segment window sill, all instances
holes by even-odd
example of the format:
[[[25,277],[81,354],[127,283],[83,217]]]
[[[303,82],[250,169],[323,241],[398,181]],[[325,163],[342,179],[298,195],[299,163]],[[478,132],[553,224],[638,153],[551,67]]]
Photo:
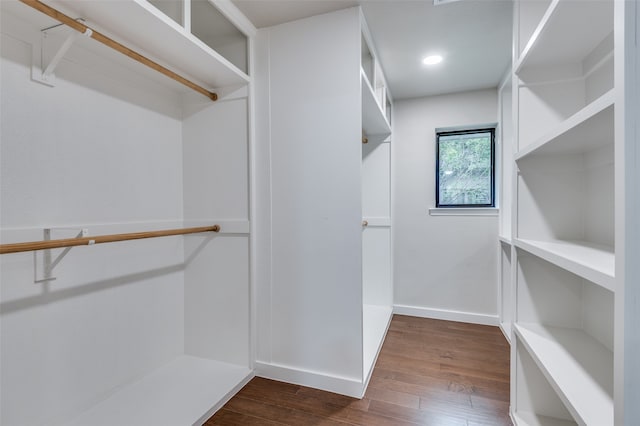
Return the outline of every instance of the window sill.
[[[455,208],[429,208],[429,215],[432,216],[498,216],[499,208],[493,207],[489,208],[461,207]]]

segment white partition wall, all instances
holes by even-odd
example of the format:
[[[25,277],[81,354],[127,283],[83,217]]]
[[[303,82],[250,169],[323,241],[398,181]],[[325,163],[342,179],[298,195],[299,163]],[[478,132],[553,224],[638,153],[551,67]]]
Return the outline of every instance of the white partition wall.
[[[0,239],[2,244],[42,240],[48,227],[51,239],[74,238],[85,228],[90,236],[219,224],[221,232],[131,241],[1,255],[0,274],[0,421],[1,425],[62,424],[88,425],[201,424],[251,377],[250,292],[249,83],[251,79],[197,40],[180,24],[146,2],[46,2],[115,38],[123,37],[129,46],[187,76],[221,95],[216,103],[87,38],[79,38],[66,53],[45,85],[34,79],[46,61],[72,31],[64,25],[47,30],[44,40],[40,30],[58,23],[18,2],[2,2],[1,49],[1,148]],[[46,261],[54,265],[50,281],[44,281]],[[146,38],[149,33],[163,40],[160,46]],[[144,34],[137,34],[134,23],[145,23]],[[182,54],[189,60],[175,61]]]
[[[270,218],[270,233],[260,233],[258,263],[269,275],[260,275],[258,285],[258,339],[256,373],[260,375],[355,396],[362,395],[391,315],[389,143],[383,143],[391,131],[375,89],[386,95],[379,69],[365,63],[375,58],[374,49],[365,47],[369,35],[362,35],[362,15],[357,7],[264,29],[257,36],[257,64],[261,75],[255,89],[264,95],[257,106],[257,115],[268,119],[257,123],[258,143],[269,147],[257,161],[270,164],[258,178],[269,181],[270,200],[258,206],[259,214]],[[376,307],[385,308],[380,316]]]

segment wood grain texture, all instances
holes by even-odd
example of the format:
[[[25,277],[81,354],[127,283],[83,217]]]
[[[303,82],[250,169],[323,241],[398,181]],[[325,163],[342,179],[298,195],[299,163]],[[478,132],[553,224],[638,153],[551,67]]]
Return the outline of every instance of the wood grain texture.
[[[334,425],[399,426],[431,425],[438,426],[512,426],[509,416],[509,345],[497,327],[468,324],[395,315],[392,321],[366,393],[362,400],[327,392],[256,377],[214,415],[207,421],[206,425]]]
[[[167,230],[152,231],[94,236],[64,239],[49,240],[7,244],[0,244],[0,254],[5,254],[48,249],[107,243],[141,239],[164,237],[190,234],[208,232],[220,232],[220,225],[213,225],[211,226],[171,229]]]

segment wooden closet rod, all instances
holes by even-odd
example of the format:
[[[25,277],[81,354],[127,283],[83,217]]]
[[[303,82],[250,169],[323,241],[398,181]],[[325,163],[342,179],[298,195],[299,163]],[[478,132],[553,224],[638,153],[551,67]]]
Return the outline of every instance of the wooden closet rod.
[[[76,238],[51,240],[19,243],[7,244],[0,244],[0,254],[5,254],[48,249],[97,244],[140,239],[161,237],[208,232],[220,232],[220,225],[212,225],[214,226],[196,227],[154,231],[140,232],[120,234],[115,234]]]
[[[21,2],[53,18],[79,32],[89,36],[99,42],[141,63],[188,87],[200,93],[214,101],[218,98],[217,94],[206,89],[198,85],[140,54],[130,49],[116,41],[94,30],[80,22],[43,3],[38,0],[20,0]]]

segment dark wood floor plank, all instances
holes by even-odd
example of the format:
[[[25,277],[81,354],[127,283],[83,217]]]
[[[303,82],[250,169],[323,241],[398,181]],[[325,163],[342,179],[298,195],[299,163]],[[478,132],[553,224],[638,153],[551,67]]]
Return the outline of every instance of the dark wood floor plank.
[[[249,426],[283,426],[283,423],[276,422],[267,420],[263,418],[255,417],[246,414],[234,412],[226,409],[227,408],[222,408],[203,425],[206,426],[211,426],[215,425],[222,426],[234,426],[238,425]]]
[[[245,387],[208,421],[205,425],[243,425],[382,426],[512,426],[509,416],[509,345],[496,327],[395,315],[392,321],[364,398],[358,399],[296,385],[255,377]]]

